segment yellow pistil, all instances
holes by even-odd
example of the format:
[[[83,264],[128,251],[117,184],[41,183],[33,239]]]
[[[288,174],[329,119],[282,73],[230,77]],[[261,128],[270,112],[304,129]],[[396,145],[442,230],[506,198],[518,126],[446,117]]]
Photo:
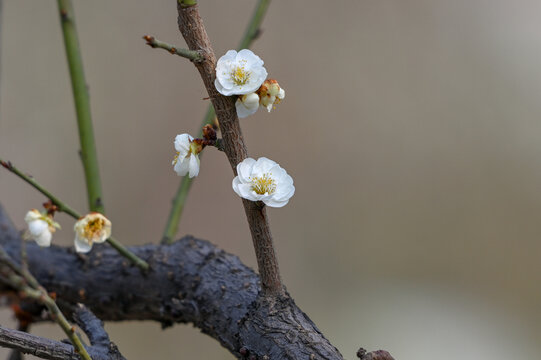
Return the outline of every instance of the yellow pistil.
[[[173,165],[177,165],[176,164],[178,161],[179,153],[177,150],[175,157],[174,155]]]
[[[245,85],[248,81],[250,77],[251,73],[251,72],[245,70],[245,66],[246,62],[247,61],[243,60],[240,65],[236,66],[234,70],[231,74],[232,81],[238,86]]]
[[[251,185],[252,183],[251,189],[255,192],[260,195],[269,194],[273,194],[276,190],[276,184],[274,179],[267,173],[260,177],[251,177]]]

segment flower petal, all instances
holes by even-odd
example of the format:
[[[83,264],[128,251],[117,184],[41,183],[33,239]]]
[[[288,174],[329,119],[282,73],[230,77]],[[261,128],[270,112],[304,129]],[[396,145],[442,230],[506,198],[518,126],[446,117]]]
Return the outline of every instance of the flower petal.
[[[258,104],[253,108],[248,108],[245,104],[244,102],[240,101],[240,99],[237,99],[236,103],[235,103],[237,114],[239,118],[245,118],[253,114],[257,111],[259,107]]]
[[[48,228],[49,226],[47,222],[43,220],[37,220],[31,221],[28,225],[28,229],[30,233],[34,238],[39,236],[45,231],[49,231]]]
[[[184,176],[188,173],[189,169],[189,159],[187,158],[180,159],[180,157],[174,167],[174,171],[180,176]]]
[[[282,201],[277,200],[273,198],[269,198],[271,199],[263,200],[263,201],[266,205],[270,207],[279,208],[284,206],[289,202],[289,198],[286,199]]]
[[[180,134],[175,137],[174,144],[175,148],[179,153],[179,157],[185,157],[189,151],[190,143],[193,139],[194,138],[190,135],[185,133],[184,134]]]
[[[279,164],[265,157],[260,157],[256,162],[253,167],[252,173],[257,175],[260,176],[267,173],[271,173],[272,168]]]
[[[41,247],[49,247],[51,244],[52,237],[52,233],[47,229],[46,230],[40,233],[38,237],[37,235],[34,239],[37,244]]]
[[[251,182],[250,178],[252,175],[252,169],[254,165],[256,162],[256,160],[252,158],[247,158],[237,165],[237,173],[240,179],[240,181],[244,183]]]
[[[199,173],[200,162],[198,156],[192,154],[189,158],[189,177],[192,178],[198,175]]]
[[[264,65],[264,63],[262,59],[251,51],[252,50],[246,49],[242,49],[236,54],[236,58],[235,59],[237,62],[242,61],[246,61],[246,63],[251,65],[254,66],[260,66]]]
[[[25,221],[28,225],[29,223],[35,220],[41,219],[42,215],[43,216],[37,209],[33,209],[29,211],[28,211],[26,215],[25,216]]]
[[[92,247],[93,246],[83,239],[79,238],[80,237],[76,235],[74,242],[75,248],[77,253],[86,253],[90,251]]]

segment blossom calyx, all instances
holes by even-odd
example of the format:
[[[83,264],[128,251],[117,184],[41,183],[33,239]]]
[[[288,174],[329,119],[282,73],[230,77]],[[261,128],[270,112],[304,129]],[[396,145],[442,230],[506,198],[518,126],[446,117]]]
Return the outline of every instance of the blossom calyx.
[[[108,239],[111,235],[111,228],[112,226],[111,221],[101,214],[96,212],[92,212],[80,218],[74,225],[75,237],[74,243],[76,251],[80,253],[85,253],[90,251],[94,243],[101,243]]]

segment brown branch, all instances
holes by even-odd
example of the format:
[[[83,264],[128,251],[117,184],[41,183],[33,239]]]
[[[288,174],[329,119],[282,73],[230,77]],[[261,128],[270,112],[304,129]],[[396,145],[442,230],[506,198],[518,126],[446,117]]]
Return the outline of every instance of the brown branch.
[[[178,21],[179,29],[185,40],[190,50],[204,54],[205,60],[198,63],[194,63],[200,74],[215,110],[220,126],[226,155],[235,174],[237,164],[247,158],[248,154],[241,130],[234,103],[234,98],[221,95],[214,86],[216,58],[199,12],[197,5],[189,6],[182,5],[180,1],[177,5],[178,11]],[[247,200],[242,200],[254,244],[264,294],[271,296],[279,296],[284,295],[284,289],[281,281],[277,259],[270,230],[265,208],[261,205]]]
[[[5,328],[0,326],[0,346],[14,349],[22,353],[30,354],[44,359],[61,360],[80,360],[80,357],[71,344],[53,340],[30,334],[26,332]],[[125,360],[118,350],[115,344],[111,342],[100,321],[85,307],[80,305],[75,312],[74,318],[77,323],[90,339],[92,346],[85,347],[93,360]]]
[[[203,60],[202,55],[195,51],[179,48],[159,40],[154,37],[146,34],[143,38],[146,42],[146,44],[153,48],[160,48],[165,50],[171,54],[177,55],[188,59],[195,62],[199,62]]]
[[[0,346],[18,350],[20,352],[33,355],[44,359],[63,360],[79,360],[80,358],[75,352],[72,345],[29,334],[21,331],[5,328],[0,326]]]

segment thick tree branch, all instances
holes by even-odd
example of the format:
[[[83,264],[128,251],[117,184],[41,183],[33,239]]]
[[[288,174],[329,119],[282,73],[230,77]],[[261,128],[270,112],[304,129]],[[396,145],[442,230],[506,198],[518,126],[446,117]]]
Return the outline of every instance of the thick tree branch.
[[[160,321],[164,326],[191,322],[205,333],[214,338],[238,358],[253,355],[260,359],[309,359],[313,353],[313,359],[342,359],[340,353],[321,333],[313,323],[296,305],[287,293],[280,297],[261,296],[259,277],[236,257],[217,248],[209,242],[188,237],[169,245],[148,245],[130,248],[139,256],[149,262],[151,270],[144,275],[110,247],[98,244],[88,256],[77,255],[72,249],[53,246],[44,250],[29,242],[27,251],[29,269],[47,290],[57,293],[59,305],[68,304],[61,309],[68,313],[77,302],[85,303],[103,321],[142,320]],[[19,259],[20,243],[19,235],[0,206],[0,242],[14,259]],[[6,285],[0,284],[0,291],[9,289]]]
[[[15,349],[22,353],[30,354],[44,359],[63,360],[80,360],[80,356],[75,351],[72,345],[67,343],[53,340],[33,335],[26,332],[5,328],[0,326],[0,346]],[[89,338],[92,346],[85,347],[93,360],[125,360],[118,350],[115,344],[111,342],[101,323],[90,311],[83,306],[79,306],[75,312],[74,318],[79,326],[83,329]]]

